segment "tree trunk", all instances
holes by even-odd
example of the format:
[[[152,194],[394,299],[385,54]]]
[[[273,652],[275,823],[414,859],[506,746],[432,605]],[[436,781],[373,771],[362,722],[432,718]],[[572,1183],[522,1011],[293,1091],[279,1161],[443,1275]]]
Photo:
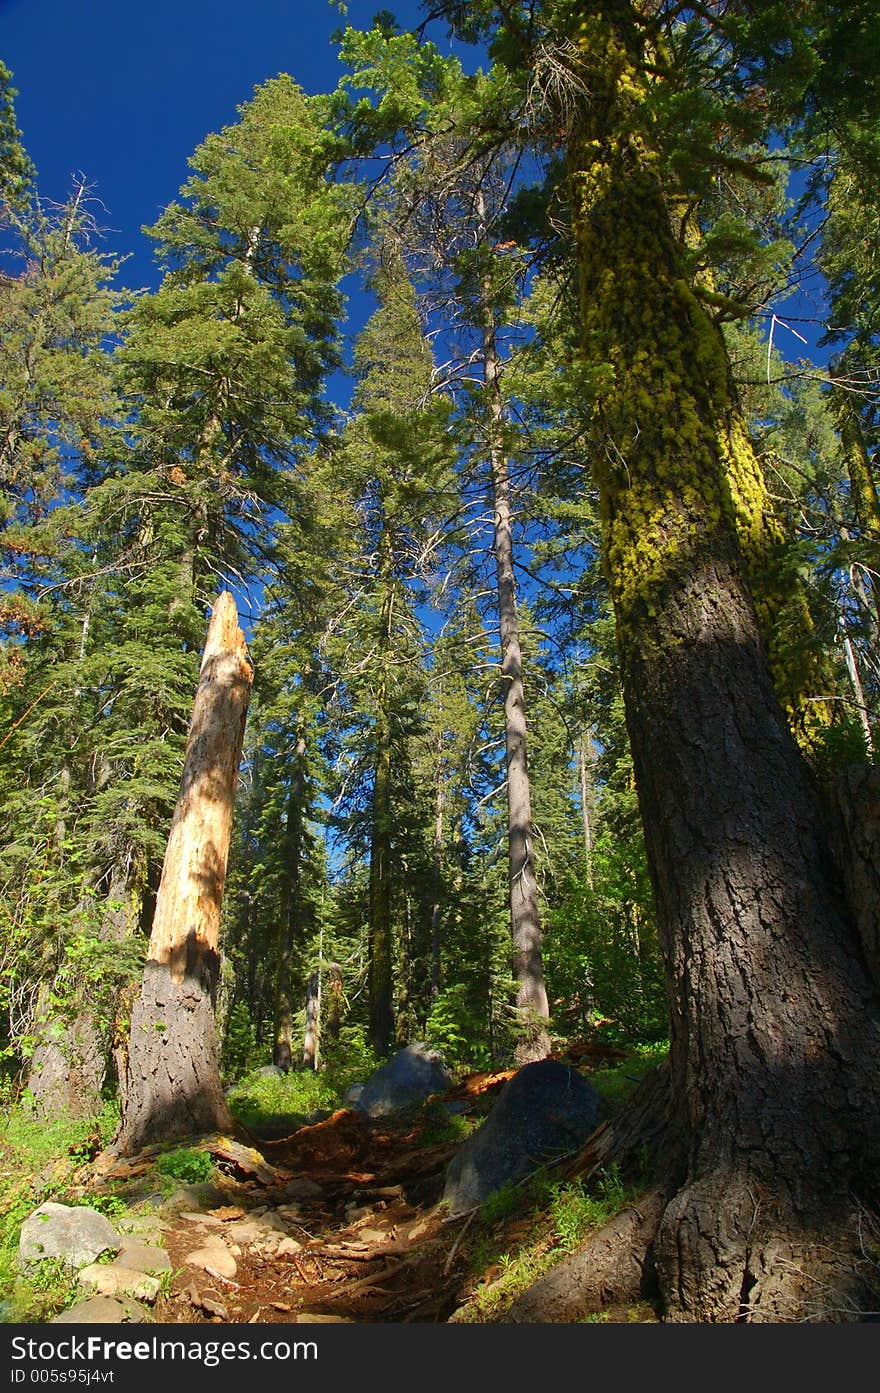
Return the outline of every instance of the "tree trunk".
[[[326,1030],[327,1038],[332,1041],[338,1041],[340,1033],[343,986],[342,968],[339,964],[334,962],[329,965],[328,971],[326,1021]]]
[[[390,752],[387,728],[383,716],[377,730],[377,751],[374,778],[370,855],[369,903],[370,907],[368,976],[369,992],[369,1038],[371,1046],[380,1058],[389,1055],[394,1037],[392,912],[391,898]]]
[[[543,972],[538,894],[532,858],[532,820],[521,646],[516,603],[516,582],[513,559],[512,522],[509,477],[506,457],[500,444],[503,410],[499,383],[500,367],[493,328],[488,319],[483,334],[484,378],[488,394],[492,439],[490,453],[494,514],[494,538],[504,691],[508,826],[509,897],[518,1031],[515,1058],[518,1065],[547,1057],[551,1049],[547,1027],[549,1008]]]
[[[297,740],[294,751],[287,802],[283,846],[283,862],[276,955],[273,1063],[287,1073],[291,1067],[293,1058],[292,958],[297,926],[301,943],[306,934],[307,925],[302,890],[302,867],[304,847],[304,820],[305,786],[304,763],[306,752],[306,742],[301,735]]]
[[[592,819],[593,797],[592,766],[593,760],[592,739],[589,733],[582,731],[578,740],[578,759],[581,809],[584,849],[584,861],[587,880],[590,889],[594,889],[593,868],[593,838]]]
[[[309,975],[306,993],[306,1018],[302,1060],[302,1067],[314,1070],[318,1068],[318,1059],[320,1024],[320,973],[315,969]]]
[[[388,687],[383,674],[376,696],[375,756],[370,845],[368,986],[369,1002],[369,1038],[371,1046],[380,1058],[390,1054],[394,1036],[392,877],[391,733]],[[384,653],[390,653],[393,593],[391,540],[386,519],[382,517],[379,545],[379,580],[384,592],[381,607],[380,649]]]
[[[124,988],[106,983],[87,1000],[72,1001],[60,1009],[52,1009],[48,984],[41,990],[36,1016],[38,1042],[30,1062],[27,1085],[39,1117],[48,1120],[66,1116],[89,1117],[99,1113],[103,1104],[103,1090],[108,1071],[108,1060],[114,1049],[115,1022]],[[127,863],[113,867],[99,935],[103,941],[122,942],[136,931],[140,901],[134,890],[135,874]]]
[[[880,1009],[829,853],[813,788],[776,696],[740,544],[730,474],[748,444],[738,415],[720,334],[688,287],[654,163],[626,116],[642,79],[641,43],[628,4],[585,18],[577,34],[592,98],[572,154],[572,184],[586,341],[595,360],[613,365],[613,380],[594,407],[594,454],[601,498],[604,552],[615,613],[625,705],[666,971],[671,1017],[671,1121],[667,1178],[672,1189],[653,1242],[653,1261],[665,1314],[671,1320],[827,1320],[865,1299],[859,1284],[855,1209],[875,1199],[880,1147]]]
[[[101,1109],[108,1050],[106,1028],[102,1028],[88,1007],[80,1006],[72,1020],[61,1019],[50,1007],[50,987],[45,983],[39,996],[35,1019],[38,1041],[30,1062],[27,1083],[37,1117],[47,1121],[56,1121],[62,1117],[94,1117]]]
[[[220,1082],[214,1012],[219,965],[218,942],[221,903],[231,832],[235,791],[253,675],[232,595],[224,591],[216,601],[205,644],[179,795],[167,844],[142,986],[132,1012],[122,1120],[117,1140],[122,1151],[129,1154],[153,1142],[229,1128],[231,1121]]]

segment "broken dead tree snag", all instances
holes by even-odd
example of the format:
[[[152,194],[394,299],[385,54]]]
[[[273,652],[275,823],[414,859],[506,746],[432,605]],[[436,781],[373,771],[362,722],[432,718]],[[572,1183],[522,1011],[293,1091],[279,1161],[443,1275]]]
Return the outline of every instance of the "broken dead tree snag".
[[[151,1142],[229,1129],[231,1121],[220,1081],[214,1013],[219,967],[218,949],[220,913],[230,840],[236,787],[253,676],[233,597],[226,591],[216,601],[205,644],[178,797],[165,854],[142,986],[132,1011],[119,1146],[128,1154]]]
[[[173,979],[179,982],[191,971],[193,959],[217,952],[221,903],[231,834],[235,791],[253,675],[232,595],[224,591],[216,602],[207,635],[184,761],[184,770],[165,855],[150,940],[149,959],[169,965]]]

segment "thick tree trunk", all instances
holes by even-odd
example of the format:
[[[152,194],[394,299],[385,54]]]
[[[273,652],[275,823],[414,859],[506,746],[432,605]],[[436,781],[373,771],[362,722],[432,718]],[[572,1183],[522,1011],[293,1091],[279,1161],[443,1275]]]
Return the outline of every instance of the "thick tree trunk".
[[[543,971],[540,917],[532,852],[533,836],[521,641],[517,614],[509,472],[500,437],[503,425],[503,406],[500,390],[500,367],[494,329],[488,313],[483,333],[483,364],[491,429],[490,459],[494,517],[493,547],[495,558],[502,661],[507,785],[509,896],[518,1033],[514,1056],[518,1065],[544,1058],[551,1052],[548,1031],[549,1007]]]
[[[49,1000],[50,993],[47,985],[41,992],[35,1020],[39,1040],[30,1061],[27,1085],[37,1117],[47,1121],[55,1121],[62,1117],[94,1117],[101,1108],[108,1052],[107,1029],[101,1026],[89,1009],[81,1007],[72,1020],[61,1019],[51,1008]]]
[[[839,776],[832,790],[832,847],[838,864],[869,974],[880,993],[880,766],[855,766]]]
[[[31,1059],[27,1085],[39,1116],[48,1120],[66,1116],[89,1117],[99,1113],[103,1104],[103,1090],[114,1045],[114,1021],[120,1010],[120,987],[107,983],[96,997],[53,1011],[48,986],[41,992],[36,1018],[38,1042]],[[120,943],[136,931],[140,900],[133,890],[135,877],[129,865],[123,864],[113,869],[99,936],[102,940]]]
[[[585,331],[592,355],[614,366],[614,381],[596,405],[594,455],[600,487],[606,565],[614,604],[627,717],[666,970],[671,1014],[671,1194],[651,1249],[664,1312],[670,1320],[836,1319],[832,1312],[864,1298],[854,1273],[856,1204],[875,1200],[880,1152],[880,1007],[830,857],[811,783],[779,705],[746,576],[731,474],[748,475],[747,443],[733,400],[721,337],[688,287],[653,162],[626,122],[627,103],[640,80],[640,40],[624,3],[584,20],[578,37],[591,91],[588,119],[571,155]]]
[[[235,791],[253,675],[232,595],[225,591],[216,601],[205,644],[180,789],[165,856],[142,986],[132,1012],[122,1120],[117,1141],[123,1152],[131,1154],[149,1143],[229,1128],[231,1121],[220,1082],[214,1012],[219,963],[218,942],[221,903],[231,832]]]

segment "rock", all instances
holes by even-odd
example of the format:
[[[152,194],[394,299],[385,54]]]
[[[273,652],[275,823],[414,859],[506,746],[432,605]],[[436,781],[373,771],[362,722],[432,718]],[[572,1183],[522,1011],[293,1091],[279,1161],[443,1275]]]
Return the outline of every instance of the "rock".
[[[373,1117],[386,1115],[407,1107],[449,1087],[453,1081],[453,1077],[443,1064],[441,1054],[424,1043],[416,1043],[403,1048],[377,1069],[367,1081],[353,1109]]]
[[[125,1267],[133,1270],[151,1274],[172,1271],[172,1263],[165,1248],[146,1243],[136,1238],[125,1236],[122,1241],[122,1246],[113,1266]]]
[[[353,1108],[359,1100],[365,1085],[362,1083],[355,1083],[347,1089],[342,1098],[342,1106],[346,1108]]]
[[[245,1220],[231,1222],[223,1226],[223,1233],[237,1243],[252,1243],[265,1236],[267,1230],[256,1221]]]
[[[127,1268],[114,1263],[109,1265],[101,1264],[93,1264],[81,1270],[78,1279],[83,1288],[103,1297],[113,1298],[120,1297],[127,1297],[137,1301],[154,1302],[162,1286],[159,1278],[137,1270]]]
[[[149,1318],[149,1314],[145,1308],[132,1300],[119,1301],[105,1296],[96,1295],[80,1301],[53,1317],[51,1323],[101,1324],[106,1323],[145,1323]]]
[[[254,1077],[260,1078],[263,1077],[274,1077],[281,1078],[285,1077],[285,1071],[278,1066],[274,1065],[269,1065],[262,1067],[255,1071]]]
[[[184,1259],[187,1265],[218,1274],[222,1277],[229,1279],[234,1278],[237,1270],[237,1265],[234,1257],[227,1247],[222,1244],[202,1247],[193,1251]]]
[[[59,1258],[70,1268],[76,1270],[94,1262],[103,1253],[109,1250],[118,1251],[121,1245],[121,1238],[106,1216],[91,1208],[45,1202],[22,1225],[19,1244],[19,1264],[24,1268],[47,1258]]]
[[[212,1184],[205,1182],[178,1187],[164,1202],[162,1208],[170,1214],[176,1215],[183,1210],[192,1212],[203,1208],[207,1209],[222,1205],[226,1198],[224,1192]]]
[[[588,1081],[571,1068],[549,1058],[523,1066],[509,1081],[482,1125],[462,1145],[447,1168],[443,1199],[448,1203],[450,1216],[460,1215],[476,1207],[507,1182],[517,1180],[580,1146],[598,1125],[604,1107],[600,1096]]]
[[[302,1251],[303,1245],[287,1235],[281,1238],[276,1250],[278,1256],[292,1256]]]

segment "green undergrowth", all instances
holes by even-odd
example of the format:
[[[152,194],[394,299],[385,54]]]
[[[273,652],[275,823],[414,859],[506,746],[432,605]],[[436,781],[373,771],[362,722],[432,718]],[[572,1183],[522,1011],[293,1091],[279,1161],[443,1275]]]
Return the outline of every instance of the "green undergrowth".
[[[196,1184],[212,1181],[218,1172],[210,1154],[197,1148],[177,1147],[159,1155],[156,1161],[156,1169],[160,1176],[187,1184]]]
[[[590,1234],[600,1228],[644,1192],[646,1177],[642,1175],[625,1182],[615,1164],[586,1183],[578,1179],[562,1181],[543,1169],[524,1182],[507,1184],[488,1198],[480,1208],[465,1250],[471,1277],[466,1297],[452,1318],[455,1323],[484,1323],[502,1320],[514,1300],[568,1254],[574,1252]],[[632,1313],[630,1319],[644,1319],[644,1315]]]
[[[669,1049],[668,1040],[654,1043],[627,1046],[626,1057],[612,1067],[592,1069],[587,1074],[589,1081],[602,1097],[612,1113],[632,1094],[648,1073],[666,1059]]]
[[[237,1080],[227,1091],[227,1102],[234,1117],[257,1136],[264,1132],[277,1133],[288,1123],[291,1131],[302,1125],[316,1112],[331,1112],[342,1106],[342,1099],[352,1084],[364,1082],[380,1062],[366,1043],[361,1032],[344,1027],[339,1041],[328,1047],[319,1069],[293,1069],[281,1075],[254,1070]]]
[[[45,1121],[36,1118],[27,1095],[7,1106],[0,1128],[0,1321],[43,1322],[69,1303],[76,1280],[60,1261],[47,1258],[26,1275],[19,1272],[17,1264],[19,1237],[22,1224],[39,1205],[50,1200],[65,1204],[77,1201],[67,1193],[75,1172],[94,1151],[108,1144],[118,1123],[117,1104],[108,1102],[99,1117]],[[88,1199],[90,1207],[102,1209],[111,1219],[125,1208],[112,1194]]]

